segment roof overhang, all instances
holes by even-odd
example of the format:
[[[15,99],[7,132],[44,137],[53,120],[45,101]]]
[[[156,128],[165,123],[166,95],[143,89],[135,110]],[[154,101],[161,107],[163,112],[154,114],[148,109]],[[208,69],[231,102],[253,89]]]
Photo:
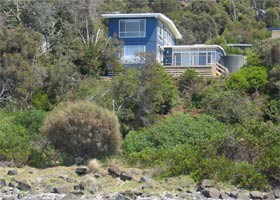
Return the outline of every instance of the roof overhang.
[[[218,49],[222,51],[225,56],[226,54],[225,50],[220,46],[218,45],[210,45],[200,44],[196,44],[194,45],[176,45],[168,46],[164,46],[164,48],[180,49],[191,49],[195,48],[199,49],[204,48],[211,48]]]
[[[153,17],[158,19],[166,25],[171,31],[174,35],[176,39],[182,39],[182,36],[171,19],[170,19],[164,15],[160,13],[132,13],[130,14],[102,14],[102,17],[105,18],[153,18]]]

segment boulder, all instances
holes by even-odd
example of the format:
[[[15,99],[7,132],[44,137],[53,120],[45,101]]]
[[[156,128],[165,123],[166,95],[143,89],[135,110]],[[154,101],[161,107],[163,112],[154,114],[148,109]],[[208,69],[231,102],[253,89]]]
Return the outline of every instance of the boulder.
[[[201,182],[201,187],[204,188],[214,187],[214,183],[215,184],[213,180],[205,179]]]
[[[23,180],[25,181],[17,181],[18,185],[17,183],[17,187],[19,190],[26,191],[32,190],[31,189],[31,185],[26,182],[28,181]]]
[[[7,174],[10,175],[16,175],[17,174],[17,170],[8,170]]]
[[[276,199],[274,193],[275,192],[269,192],[265,194],[264,195],[264,199],[268,200],[272,200]]]
[[[201,192],[204,196],[208,198],[219,199],[220,195],[220,191],[217,189],[213,187],[211,188],[206,188],[201,191]]]
[[[5,196],[1,199],[4,200],[16,200],[17,198],[13,196]]]
[[[238,191],[236,195],[236,199],[243,200],[250,200],[249,196],[247,195],[245,191]]]
[[[251,192],[250,193],[250,197],[255,200],[255,199],[258,200],[262,200],[264,197],[264,193],[263,193],[259,191],[253,191]]]
[[[59,186],[57,187],[56,187],[53,189],[54,193],[63,194],[67,194],[71,192],[71,190],[69,186]]]
[[[88,168],[86,167],[77,167],[75,171],[77,175],[81,176],[86,174],[88,170]]]
[[[220,195],[220,199],[230,199],[230,196],[225,192],[221,192]]]
[[[144,176],[142,176],[139,180],[138,182],[141,183],[151,183],[151,181],[148,177]]]
[[[4,179],[0,179],[0,188],[1,188],[7,185],[6,180]]]
[[[122,171],[120,175],[120,179],[123,181],[129,181],[133,179],[133,174],[132,174],[128,172]]]
[[[108,169],[109,174],[114,177],[120,177],[122,172],[120,168],[118,166],[114,165],[110,165],[110,167]]]
[[[275,189],[273,192],[275,196],[275,198],[280,198],[280,189]]]

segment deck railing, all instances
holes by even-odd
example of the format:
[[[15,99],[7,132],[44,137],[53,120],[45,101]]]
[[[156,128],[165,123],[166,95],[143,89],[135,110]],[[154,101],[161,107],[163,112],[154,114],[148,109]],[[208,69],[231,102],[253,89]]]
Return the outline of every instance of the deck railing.
[[[184,66],[164,66],[165,69],[171,76],[176,77],[177,77],[183,74],[187,69],[191,69],[197,72],[199,76],[211,77],[215,77],[223,75],[227,75],[229,72],[229,70],[225,67],[219,63],[212,63],[208,65]]]

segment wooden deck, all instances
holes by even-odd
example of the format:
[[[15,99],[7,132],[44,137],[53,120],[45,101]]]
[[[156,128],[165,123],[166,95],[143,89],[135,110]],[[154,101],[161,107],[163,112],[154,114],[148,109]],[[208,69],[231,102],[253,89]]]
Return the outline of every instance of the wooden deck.
[[[225,67],[222,65],[218,63],[212,63],[214,64],[204,66],[206,65],[188,66],[184,67],[178,66],[164,66],[165,70],[173,77],[178,77],[184,73],[186,69],[191,69],[197,72],[199,76],[210,77],[215,77],[223,75],[227,75],[229,72],[229,70]]]

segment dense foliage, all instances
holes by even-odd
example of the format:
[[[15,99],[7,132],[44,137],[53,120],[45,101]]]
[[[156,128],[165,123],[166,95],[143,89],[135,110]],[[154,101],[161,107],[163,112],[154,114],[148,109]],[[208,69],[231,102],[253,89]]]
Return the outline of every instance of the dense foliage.
[[[4,0],[0,5],[0,161],[6,161],[19,166],[28,164],[37,167],[53,166],[80,156],[86,159],[110,154],[118,149],[120,138],[118,126],[124,139],[121,156],[128,164],[159,168],[158,175],[167,176],[190,174],[195,179],[210,178],[253,189],[266,189],[269,185],[273,187],[280,184],[279,166],[280,140],[279,130],[280,116],[280,40],[270,38],[269,27],[276,27],[280,25],[279,2],[275,0],[237,1],[220,0],[216,1],[156,0],[115,0],[89,1],[63,0],[9,1]],[[118,51],[118,42],[106,36],[106,20],[102,20],[99,14],[118,11],[122,13],[143,12],[160,12],[172,18],[184,38],[178,44],[191,44],[204,43],[221,45],[228,54],[242,54],[247,56],[247,63],[241,70],[226,77],[212,79],[199,77],[194,71],[188,70],[178,79],[172,79],[159,64],[149,62],[141,67],[124,71],[115,56]],[[254,46],[249,49],[229,48],[229,43],[250,43]],[[113,67],[113,71],[121,73],[109,80],[103,77],[107,72],[107,65]],[[150,60],[147,55],[146,62]]]

